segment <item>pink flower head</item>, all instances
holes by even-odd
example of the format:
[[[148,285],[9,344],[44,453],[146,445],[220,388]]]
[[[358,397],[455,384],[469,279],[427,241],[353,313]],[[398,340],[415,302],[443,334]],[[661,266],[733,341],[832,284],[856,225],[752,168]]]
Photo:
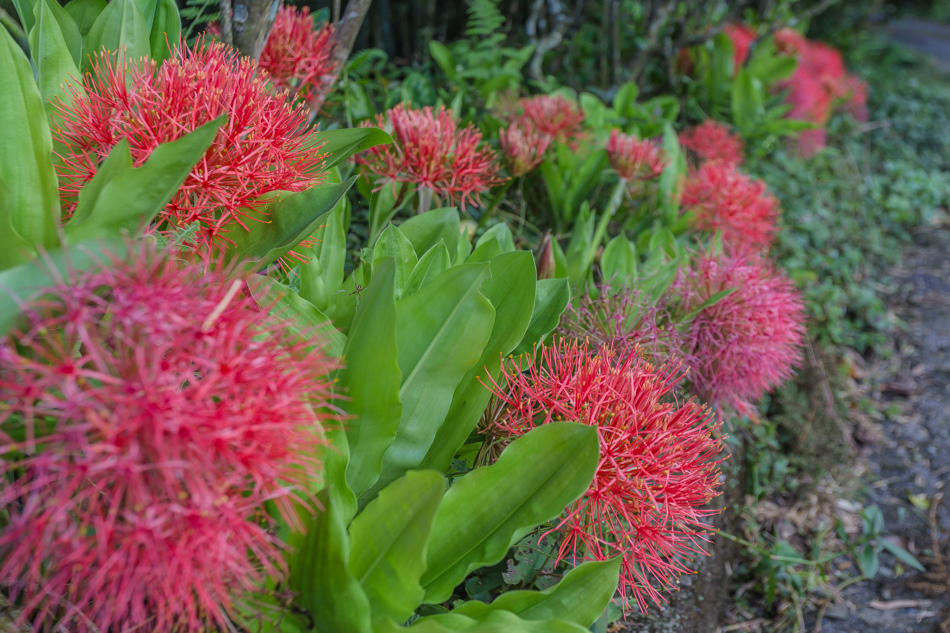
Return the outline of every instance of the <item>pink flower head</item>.
[[[730,24],[725,27],[723,31],[731,40],[734,48],[734,63],[735,73],[743,65],[748,58],[751,46],[757,38],[757,34],[755,30],[746,25],[740,24]]]
[[[328,91],[338,66],[333,57],[334,30],[332,25],[326,24],[317,30],[307,7],[300,8],[284,4],[278,13],[259,60],[260,67],[268,71],[274,84],[281,89],[296,92],[306,101],[316,93],[324,93]]]
[[[540,95],[533,97],[520,99],[518,103],[522,112],[515,120],[524,124],[529,124],[538,130],[550,136],[558,142],[574,147],[583,133],[584,114],[575,103],[561,96]]]
[[[543,162],[545,154],[553,139],[550,135],[540,131],[532,125],[523,123],[512,123],[508,128],[499,130],[499,142],[503,159],[512,177],[518,177],[530,172]]]
[[[606,147],[611,166],[620,178],[629,181],[643,181],[655,179],[660,176],[668,163],[657,144],[648,140],[642,140],[634,136],[621,133],[614,128]]]
[[[601,460],[587,493],[566,509],[566,515],[554,529],[563,537],[558,553],[558,561],[604,560],[622,554],[620,588],[624,601],[631,597],[645,611],[648,599],[659,605],[662,599],[660,591],[673,589],[678,575],[688,572],[681,559],[703,553],[699,540],[705,540],[703,519],[718,511],[703,508],[716,494],[720,484],[717,466],[721,445],[714,437],[715,425],[709,418],[707,410],[693,400],[680,403],[668,401],[667,395],[681,377],[668,367],[656,369],[633,352],[615,356],[609,349],[591,353],[586,344],[562,338],[544,349],[539,363],[522,373],[515,364],[503,366],[501,384],[494,384],[494,393],[507,407],[496,423],[495,433],[510,437],[521,436],[539,425],[559,421],[577,422],[598,428]]]
[[[373,173],[393,182],[404,182],[431,189],[435,195],[460,203],[464,207],[466,200],[474,198],[477,202],[481,193],[505,180],[498,176],[499,166],[495,152],[487,146],[479,146],[482,140],[482,133],[471,124],[460,131],[451,110],[441,107],[437,112],[428,106],[420,110],[409,109],[405,104],[400,104],[377,117],[375,125],[390,132],[394,140],[393,144],[374,147],[356,156],[355,160]]]
[[[777,30],[774,37],[777,50],[782,53],[788,55],[796,54],[808,44],[808,40],[799,32],[787,27]]]
[[[230,626],[227,615],[235,599],[258,588],[267,574],[280,578],[284,568],[281,540],[272,534],[264,503],[274,501],[292,527],[300,527],[295,506],[313,508],[311,493],[321,473],[318,457],[325,444],[322,427],[336,419],[327,406],[335,364],[310,342],[294,336],[283,321],[271,317],[245,292],[245,279],[228,277],[227,270],[200,268],[137,244],[127,261],[114,256],[93,272],[72,273],[27,299],[26,326],[0,342],[0,473],[7,481],[0,493],[0,585],[23,604],[23,617],[42,630],[55,618],[68,630],[197,632]]]
[[[720,162],[708,162],[687,178],[681,201],[683,208],[693,212],[695,227],[703,231],[722,231],[726,243],[764,249],[769,247],[777,230],[779,207],[778,200],[768,192],[765,182],[750,177],[742,173],[732,165]]]
[[[56,105],[61,122],[53,134],[64,148],[59,173],[61,194],[68,217],[74,211],[79,191],[95,176],[103,159],[123,139],[129,142],[134,167],[142,165],[159,144],[173,141],[224,114],[227,119],[209,148],[155,222],[154,230],[171,232],[197,222],[200,229],[194,239],[197,247],[220,248],[228,244],[230,230],[247,230],[246,221],[267,221],[259,212],[280,191],[299,192],[322,182],[326,174],[320,170],[324,157],[303,132],[307,119],[306,110],[287,104],[284,97],[268,87],[256,64],[220,43],[206,45],[199,40],[192,48],[182,45],[158,68],[151,60],[114,60],[108,55],[100,56],[84,79],[83,87],[71,86],[69,98]]]
[[[741,165],[744,160],[743,142],[739,136],[732,133],[726,125],[711,119],[707,119],[701,124],[688,129],[679,135],[680,144],[691,152],[696,159],[697,163],[716,161],[731,165]]]
[[[805,316],[802,299],[789,280],[767,260],[757,255],[737,251],[733,254],[719,255],[700,253],[693,265],[675,285],[673,291],[683,299],[682,308],[687,314],[720,292],[730,289],[736,290],[710,306],[702,309],[691,325],[688,349],[689,377],[695,393],[711,404],[731,407],[744,414],[755,413],[754,402],[791,375],[794,367],[800,362]]]

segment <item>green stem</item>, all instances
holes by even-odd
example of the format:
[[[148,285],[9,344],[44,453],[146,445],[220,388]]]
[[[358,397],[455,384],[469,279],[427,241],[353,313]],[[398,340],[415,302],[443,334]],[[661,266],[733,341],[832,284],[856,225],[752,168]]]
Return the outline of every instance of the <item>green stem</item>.
[[[430,209],[433,199],[433,191],[431,188],[424,186],[420,186],[417,191],[418,199],[418,214],[426,213]]]
[[[593,262],[593,256],[606,234],[609,223],[619,208],[623,200],[623,195],[627,185],[627,181],[621,178],[617,184],[605,209],[599,221],[589,248],[587,260]]]
[[[498,189],[489,206],[482,215],[478,223],[476,231],[482,229],[493,214],[493,213],[509,190],[515,179],[509,179]]]

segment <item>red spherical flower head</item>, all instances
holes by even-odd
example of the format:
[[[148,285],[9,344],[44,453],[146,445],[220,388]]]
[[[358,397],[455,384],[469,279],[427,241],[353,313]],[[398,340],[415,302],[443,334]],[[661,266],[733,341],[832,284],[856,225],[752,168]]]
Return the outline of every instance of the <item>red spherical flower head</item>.
[[[652,180],[660,176],[668,163],[657,144],[648,140],[642,140],[634,136],[625,134],[613,129],[606,148],[611,166],[621,179],[632,182]]]
[[[66,629],[80,631],[202,631],[228,627],[232,602],[259,588],[266,575],[280,577],[284,569],[282,541],[272,534],[264,503],[274,501],[292,527],[300,527],[296,507],[316,508],[310,492],[320,479],[318,456],[325,444],[322,428],[336,420],[328,405],[333,364],[314,344],[292,335],[284,322],[268,315],[246,292],[244,278],[229,278],[227,270],[200,268],[132,244],[129,259],[111,258],[93,272],[74,273],[27,299],[26,326],[0,342],[0,473],[7,481],[0,493],[0,511],[6,517],[0,529],[0,585],[23,605],[22,617],[40,631],[57,621]]]
[[[307,7],[300,8],[284,4],[279,11],[258,62],[261,67],[270,73],[272,81],[281,89],[296,92],[303,100],[308,100],[315,94],[328,92],[339,66],[333,58],[334,30],[332,25],[326,24],[315,30],[313,19]]]
[[[585,344],[562,338],[543,350],[539,363],[523,373],[513,364],[504,366],[500,384],[494,384],[494,393],[507,407],[496,423],[496,433],[512,437],[522,435],[539,425],[559,421],[573,421],[597,427],[600,440],[600,461],[592,483],[583,497],[566,509],[566,514],[554,529],[562,538],[557,561],[605,560],[622,554],[620,589],[625,604],[631,598],[645,611],[648,599],[660,605],[663,591],[673,589],[680,574],[688,572],[683,560],[703,552],[700,543],[708,526],[702,520],[717,511],[703,508],[717,493],[720,482],[717,466],[721,447],[706,409],[692,399],[683,403],[669,402],[668,394],[681,377],[668,367],[654,368],[633,352],[615,356],[608,349],[592,353]]]
[[[696,164],[715,161],[737,166],[742,164],[744,160],[744,152],[743,143],[740,137],[732,133],[726,125],[712,119],[708,119],[701,124],[688,129],[679,135],[679,141],[682,146],[689,150]]]
[[[755,30],[746,25],[740,24],[730,24],[725,27],[723,31],[731,40],[734,48],[734,65],[735,73],[743,65],[748,58],[751,46],[757,38],[757,34]]]
[[[788,55],[792,55],[797,53],[808,45],[808,40],[799,32],[787,27],[777,30],[774,37],[777,50],[783,54]]]
[[[499,166],[495,152],[487,146],[481,146],[482,134],[473,124],[459,130],[452,112],[442,107],[437,112],[428,106],[420,110],[409,109],[405,104],[400,104],[379,116],[374,124],[390,132],[394,140],[393,144],[373,147],[356,156],[355,160],[372,172],[394,183],[403,182],[431,189],[436,196],[447,198],[451,203],[460,202],[463,208],[467,200],[479,200],[480,193],[506,180],[498,176]]]
[[[761,249],[767,249],[771,244],[777,229],[779,202],[768,190],[764,181],[751,178],[731,165],[720,162],[711,162],[705,164],[687,178],[681,201],[684,210],[691,210],[694,215],[694,226],[701,231],[722,231],[725,243]]]
[[[549,135],[558,142],[563,143],[575,148],[577,142],[583,134],[584,114],[576,104],[562,96],[539,95],[534,97],[519,99],[521,113],[515,121],[530,125],[542,132]]]
[[[553,139],[551,136],[538,130],[532,125],[513,123],[508,128],[499,130],[499,140],[502,157],[512,177],[519,177],[533,170],[543,162],[545,154]]]
[[[689,377],[695,393],[711,404],[730,407],[743,414],[754,415],[754,403],[768,391],[789,377],[801,358],[805,317],[802,299],[789,280],[765,259],[749,252],[719,255],[700,253],[693,265],[675,285],[673,291],[683,299],[682,309],[689,313],[720,292],[734,288],[732,293],[702,310],[691,324],[688,349],[690,369]]]
[[[57,165],[67,217],[74,211],[79,191],[95,176],[103,159],[122,139],[128,142],[135,167],[144,163],[159,144],[173,141],[224,114],[227,118],[209,148],[155,222],[154,230],[171,232],[196,222],[200,229],[193,239],[198,248],[226,248],[230,231],[246,230],[248,221],[267,221],[259,212],[280,191],[299,192],[322,182],[326,174],[321,171],[324,156],[303,131],[308,117],[305,110],[288,104],[283,96],[268,86],[255,63],[220,43],[206,45],[199,40],[192,48],[182,45],[159,67],[149,60],[114,60],[109,54],[97,58],[82,87],[71,87],[69,98],[57,104],[61,125],[53,135],[63,145],[62,165]]]

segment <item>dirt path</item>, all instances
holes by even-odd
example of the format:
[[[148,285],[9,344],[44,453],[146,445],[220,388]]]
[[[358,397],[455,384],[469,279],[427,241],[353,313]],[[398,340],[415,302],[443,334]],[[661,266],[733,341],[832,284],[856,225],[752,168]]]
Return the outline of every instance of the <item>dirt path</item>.
[[[901,358],[899,374],[884,385],[883,391],[901,413],[887,417],[881,427],[882,438],[864,454],[869,466],[870,497],[867,501],[881,507],[885,520],[884,533],[917,555],[928,571],[922,574],[908,569],[887,553],[880,555],[881,568],[875,578],[846,587],[826,611],[821,623],[809,622],[810,630],[832,633],[950,633],[950,486],[945,486],[950,479],[950,224],[944,222],[941,226],[920,228],[915,236],[915,245],[908,249],[903,266],[892,273],[898,288],[891,300],[896,313],[908,326],[897,334],[896,346]]]

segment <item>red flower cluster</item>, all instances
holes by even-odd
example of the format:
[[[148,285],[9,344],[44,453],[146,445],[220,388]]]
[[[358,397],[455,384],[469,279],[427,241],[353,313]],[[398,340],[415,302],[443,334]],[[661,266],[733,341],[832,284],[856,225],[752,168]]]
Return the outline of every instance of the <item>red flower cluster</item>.
[[[534,97],[520,99],[517,104],[521,112],[516,118],[515,122],[526,124],[560,142],[575,148],[577,142],[583,134],[584,114],[576,104],[562,96],[539,95]]]
[[[198,222],[200,230],[195,239],[198,247],[219,248],[228,244],[227,233],[237,226],[245,230],[247,220],[263,221],[256,213],[280,191],[299,192],[320,183],[326,174],[320,170],[324,157],[303,132],[307,119],[305,110],[288,105],[282,96],[267,86],[254,63],[221,44],[204,45],[200,40],[193,48],[179,46],[173,57],[157,68],[151,60],[115,61],[108,55],[98,58],[81,86],[71,86],[68,98],[56,106],[61,123],[54,133],[64,152],[58,170],[67,217],[74,211],[79,191],[96,175],[101,162],[122,139],[128,141],[135,167],[141,165],[159,144],[173,141],[224,114],[227,119],[201,161],[196,165],[158,219],[155,229],[163,232]]]
[[[533,170],[543,162],[545,153],[553,140],[551,136],[540,131],[531,124],[523,123],[512,123],[508,128],[499,130],[499,142],[503,159],[512,177],[519,177]]]
[[[724,241],[730,244],[765,249],[769,247],[774,237],[779,211],[779,201],[767,191],[767,186],[763,181],[754,179],[742,173],[733,165],[722,162],[707,162],[687,178],[682,197],[682,207],[693,212],[695,225],[699,230],[708,231],[722,230]]]
[[[499,166],[495,152],[487,146],[478,147],[482,140],[482,133],[471,124],[460,131],[451,111],[441,107],[437,112],[428,107],[414,111],[401,103],[378,117],[374,124],[390,132],[394,140],[393,144],[373,147],[355,157],[356,162],[365,166],[369,171],[393,182],[404,182],[430,189],[436,195],[464,205],[467,199],[479,199],[480,193],[504,181],[498,174]]]
[[[606,147],[611,166],[619,177],[627,181],[643,181],[658,178],[668,164],[657,144],[648,140],[642,140],[634,136],[621,133],[614,128]]]
[[[266,573],[280,576],[284,566],[281,541],[270,532],[264,502],[275,501],[291,525],[299,526],[294,504],[312,505],[310,493],[320,473],[317,457],[325,442],[320,426],[335,419],[327,407],[333,363],[262,310],[243,290],[245,282],[138,247],[127,262],[115,257],[93,272],[78,273],[38,292],[28,304],[28,326],[0,343],[0,475],[8,478],[0,494],[0,511],[6,517],[0,529],[0,584],[24,604],[23,617],[41,629],[54,617],[72,631],[198,631],[229,626],[227,615],[234,599],[258,588]]]
[[[799,152],[807,157],[825,146],[826,134],[824,129],[836,105],[842,103],[858,120],[867,120],[866,104],[867,96],[866,85],[859,78],[847,74],[841,52],[825,44],[810,41],[794,30],[782,29],[775,34],[776,46],[781,53],[798,56],[798,65],[792,77],[780,83],[779,88],[788,90],[788,103],[793,107],[788,114],[790,118],[806,120],[816,124],[817,128],[801,132],[798,141]]]
[[[745,62],[748,58],[752,43],[757,39],[757,34],[755,30],[743,24],[730,24],[725,27],[723,31],[730,39],[734,48],[734,68],[736,72]]]
[[[700,164],[704,162],[718,162],[737,166],[742,164],[744,160],[744,152],[743,143],[740,137],[732,133],[726,125],[711,119],[707,119],[701,124],[688,129],[679,134],[679,141],[681,145],[691,152],[694,164]]]
[[[715,255],[708,252],[699,254],[693,266],[674,286],[674,292],[680,296],[684,313],[691,312],[715,295],[730,288],[736,290],[716,303],[703,309],[691,324],[687,361],[691,369],[689,376],[695,393],[708,402],[731,407],[744,414],[753,414],[755,401],[792,374],[793,367],[800,363],[805,317],[802,299],[789,280],[766,260],[758,256],[739,252],[729,255]]]
[[[677,576],[688,572],[681,559],[701,553],[705,517],[717,511],[701,508],[713,498],[720,483],[717,467],[721,443],[713,437],[715,426],[709,419],[707,410],[693,400],[678,404],[665,401],[665,397],[681,378],[668,368],[655,369],[633,353],[616,356],[607,349],[593,355],[585,345],[561,337],[554,345],[545,347],[539,364],[522,373],[516,365],[504,366],[502,384],[495,384],[493,391],[507,407],[493,431],[507,437],[521,436],[539,425],[557,421],[573,421],[596,427],[600,438],[600,462],[591,485],[582,498],[570,506],[555,530],[563,536],[557,560],[603,560],[622,554],[620,589],[624,599],[633,598],[644,611],[648,598],[659,605],[663,597],[658,591],[674,589]]]
[[[268,71],[274,84],[281,89],[298,93],[301,98],[308,101],[313,95],[328,92],[338,66],[333,57],[334,33],[332,25],[327,24],[316,30],[307,6],[301,8],[285,5],[279,10],[259,60],[260,67]]]

